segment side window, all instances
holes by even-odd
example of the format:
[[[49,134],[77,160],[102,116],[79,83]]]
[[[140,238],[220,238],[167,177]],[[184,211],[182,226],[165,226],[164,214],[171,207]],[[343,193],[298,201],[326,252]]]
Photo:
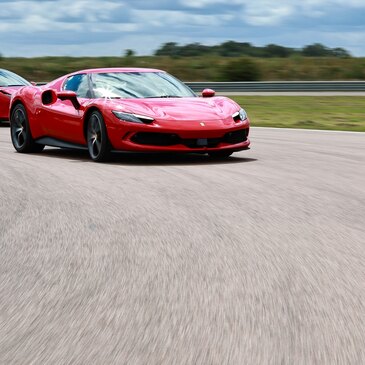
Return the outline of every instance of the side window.
[[[85,98],[90,98],[90,94],[89,87],[88,78],[86,74],[78,74],[72,76],[68,78],[64,86],[64,90],[66,90],[75,91],[78,97]]]

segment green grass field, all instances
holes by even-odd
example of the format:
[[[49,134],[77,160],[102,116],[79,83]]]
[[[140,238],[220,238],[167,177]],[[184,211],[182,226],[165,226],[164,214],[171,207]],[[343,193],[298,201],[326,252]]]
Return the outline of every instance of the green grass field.
[[[365,132],[365,97],[357,96],[251,96],[230,96],[246,110],[253,126],[296,128],[331,130],[358,131]]]
[[[365,97],[357,96],[327,96],[323,97],[309,96],[235,96],[234,99],[246,109],[254,126],[286,127],[291,128],[324,129],[356,131],[365,131]],[[222,79],[221,70],[233,58],[210,55],[210,56],[172,58],[164,56],[158,57],[151,56],[137,57],[53,57],[27,58],[8,58],[0,57],[0,68],[9,69],[32,81],[48,81],[67,73],[80,69],[95,67],[123,67],[127,66],[160,68],[165,70],[185,81],[228,81]],[[290,57],[288,58],[251,58],[260,69],[260,80],[365,80],[365,58],[334,58]]]
[[[165,56],[117,57],[62,57],[10,58],[0,57],[0,68],[8,69],[19,74],[29,80],[37,82],[51,80],[68,73],[82,69],[104,67],[146,67],[163,69],[182,80],[187,81],[228,81],[222,72],[232,61],[241,58],[224,57],[213,55],[205,56],[172,58]],[[281,80],[285,81],[310,80],[365,80],[365,58],[347,58],[303,57],[294,56],[286,58],[248,58],[258,67],[257,81],[268,81]],[[248,71],[243,69],[241,77]],[[241,78],[235,81],[246,81]]]

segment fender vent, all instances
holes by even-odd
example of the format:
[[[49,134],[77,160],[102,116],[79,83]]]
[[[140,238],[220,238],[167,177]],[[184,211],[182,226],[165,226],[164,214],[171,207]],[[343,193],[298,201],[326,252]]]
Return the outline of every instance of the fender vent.
[[[55,103],[57,99],[57,97],[54,91],[52,90],[47,90],[42,93],[42,97],[41,97],[43,105],[49,105]]]

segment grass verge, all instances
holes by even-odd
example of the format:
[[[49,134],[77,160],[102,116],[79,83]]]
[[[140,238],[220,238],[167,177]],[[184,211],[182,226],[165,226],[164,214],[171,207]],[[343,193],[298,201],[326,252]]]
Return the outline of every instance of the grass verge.
[[[365,97],[356,96],[270,96],[231,96],[231,98],[241,105],[247,112],[251,121],[252,126],[276,127],[329,130],[358,131],[365,132]]]

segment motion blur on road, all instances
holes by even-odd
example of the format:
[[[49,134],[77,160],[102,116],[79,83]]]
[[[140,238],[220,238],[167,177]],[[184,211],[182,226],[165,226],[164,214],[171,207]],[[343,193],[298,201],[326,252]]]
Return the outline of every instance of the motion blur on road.
[[[110,163],[98,164],[91,162],[86,153],[48,148],[41,154],[25,155],[16,153],[12,147],[8,127],[0,127],[0,364],[350,364],[365,364],[365,134],[336,132],[263,129],[253,128],[251,133],[252,149],[235,154],[226,161],[215,161],[204,155],[173,156],[125,154],[115,155]]]

